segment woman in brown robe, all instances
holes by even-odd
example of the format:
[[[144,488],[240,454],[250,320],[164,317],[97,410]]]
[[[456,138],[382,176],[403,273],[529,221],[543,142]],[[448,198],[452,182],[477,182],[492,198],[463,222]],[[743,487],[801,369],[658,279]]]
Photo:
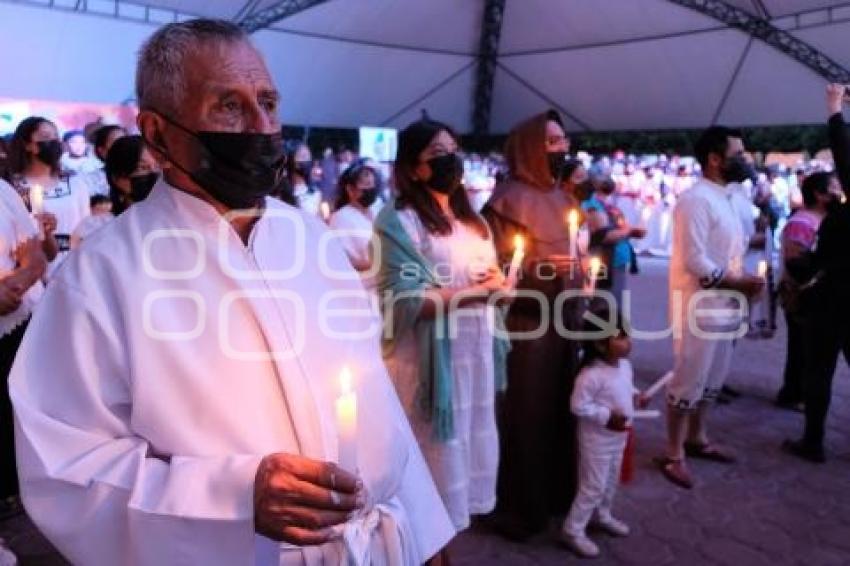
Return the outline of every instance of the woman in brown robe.
[[[575,490],[576,464],[576,426],[570,411],[570,396],[578,365],[578,344],[564,336],[555,323],[558,317],[567,329],[577,329],[581,314],[580,299],[575,298],[562,301],[556,314],[556,298],[562,291],[581,288],[583,280],[579,261],[570,257],[569,233],[566,221],[569,209],[579,210],[579,203],[559,188],[561,172],[569,145],[560,117],[555,111],[548,111],[517,125],[509,136],[505,150],[509,168],[509,179],[498,186],[482,212],[491,226],[500,260],[504,264],[510,261],[514,250],[514,236],[518,234],[524,238],[526,254],[517,288],[519,295],[509,310],[506,324],[513,337],[512,350],[507,359],[508,386],[498,408],[501,453],[498,486],[498,499],[493,526],[510,538],[522,540],[547,528],[550,518],[567,512]],[[532,339],[515,337],[517,333],[539,329],[540,336]],[[525,291],[538,291],[538,298],[522,297]]]

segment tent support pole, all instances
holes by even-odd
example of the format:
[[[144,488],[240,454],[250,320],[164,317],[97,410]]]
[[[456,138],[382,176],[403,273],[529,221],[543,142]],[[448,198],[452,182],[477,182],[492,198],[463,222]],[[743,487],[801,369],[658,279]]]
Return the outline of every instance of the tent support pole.
[[[499,46],[506,0],[485,0],[483,15],[479,52],[477,56],[477,66],[473,105],[472,127],[474,136],[484,136],[489,133],[493,98],[495,76],[498,59]]]

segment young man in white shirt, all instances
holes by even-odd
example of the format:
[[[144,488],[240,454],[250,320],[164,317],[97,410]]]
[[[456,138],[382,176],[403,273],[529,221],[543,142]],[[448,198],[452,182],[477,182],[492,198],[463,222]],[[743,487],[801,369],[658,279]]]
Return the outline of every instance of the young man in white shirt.
[[[694,147],[696,156],[702,166],[703,176],[691,189],[682,194],[675,209],[673,245],[669,279],[671,323],[674,333],[674,376],[668,387],[668,441],[666,455],[655,460],[665,477],[678,486],[689,489],[694,484],[685,462],[685,456],[729,463],[734,462],[734,455],[709,439],[705,420],[728,374],[733,338],[742,330],[747,300],[759,294],[765,284],[761,277],[743,274],[744,234],[729,184],[741,182],[752,176],[752,168],[746,160],[740,132],[720,126],[714,126],[705,131]]]

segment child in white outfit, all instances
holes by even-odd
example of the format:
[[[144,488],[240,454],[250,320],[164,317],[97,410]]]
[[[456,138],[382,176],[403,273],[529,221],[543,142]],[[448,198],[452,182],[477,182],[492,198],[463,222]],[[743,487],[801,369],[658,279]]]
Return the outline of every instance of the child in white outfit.
[[[582,368],[576,380],[571,400],[571,410],[578,418],[578,431],[580,458],[578,491],[562,529],[563,540],[574,552],[584,557],[596,557],[600,549],[586,536],[586,529],[595,512],[595,524],[614,536],[628,536],[629,526],[612,516],[611,510],[619,479],[623,454],[635,404],[645,405],[645,401],[634,388],[632,367],[627,358],[631,349],[631,343],[621,324],[613,324],[606,337],[585,342],[583,346]],[[603,320],[615,322],[604,306],[592,305],[590,310]],[[599,333],[603,328],[586,320],[585,331]]]

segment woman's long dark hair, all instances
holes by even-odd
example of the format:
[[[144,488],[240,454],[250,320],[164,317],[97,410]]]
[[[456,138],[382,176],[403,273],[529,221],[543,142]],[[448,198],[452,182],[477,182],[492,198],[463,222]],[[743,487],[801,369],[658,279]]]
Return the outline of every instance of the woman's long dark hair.
[[[346,206],[351,202],[348,194],[347,187],[357,184],[361,177],[365,173],[372,173],[375,180],[375,185],[376,189],[380,189],[380,177],[377,171],[371,166],[367,164],[366,160],[361,158],[356,161],[343,172],[340,176],[337,185],[337,198],[334,206],[334,210],[338,210]]]
[[[283,174],[276,188],[271,192],[271,196],[275,197],[292,206],[298,207],[298,202],[294,193],[294,178],[296,165],[295,156],[299,148],[308,145],[301,141],[293,143],[287,143],[285,155],[286,157]]]
[[[42,124],[46,123],[52,125],[55,129],[55,124],[46,118],[37,116],[33,116],[25,119],[19,123],[14,133],[8,149],[8,159],[7,172],[10,183],[13,177],[22,175],[31,162],[31,158],[26,149],[26,145],[32,142],[32,137],[35,132]],[[51,173],[55,176],[60,175],[60,166],[58,163],[51,169]]]
[[[394,176],[397,193],[396,208],[400,209],[410,207],[416,212],[429,234],[448,235],[452,233],[451,223],[427,188],[425,183],[415,178],[415,171],[420,161],[420,155],[441,131],[446,131],[459,145],[459,138],[455,131],[447,124],[424,118],[409,125],[400,133],[396,160],[394,167]],[[463,223],[473,227],[479,232],[482,238],[489,238],[489,233],[484,219],[476,213],[470,204],[464,187],[460,186],[452,194],[449,200],[450,207],[455,216]]]
[[[129,195],[123,192],[115,183],[115,177],[130,177],[138,167],[144,146],[143,138],[138,135],[120,137],[116,140],[110,148],[107,154],[104,168],[109,187],[109,197],[112,202],[112,213],[117,216],[123,212],[128,207]]]

